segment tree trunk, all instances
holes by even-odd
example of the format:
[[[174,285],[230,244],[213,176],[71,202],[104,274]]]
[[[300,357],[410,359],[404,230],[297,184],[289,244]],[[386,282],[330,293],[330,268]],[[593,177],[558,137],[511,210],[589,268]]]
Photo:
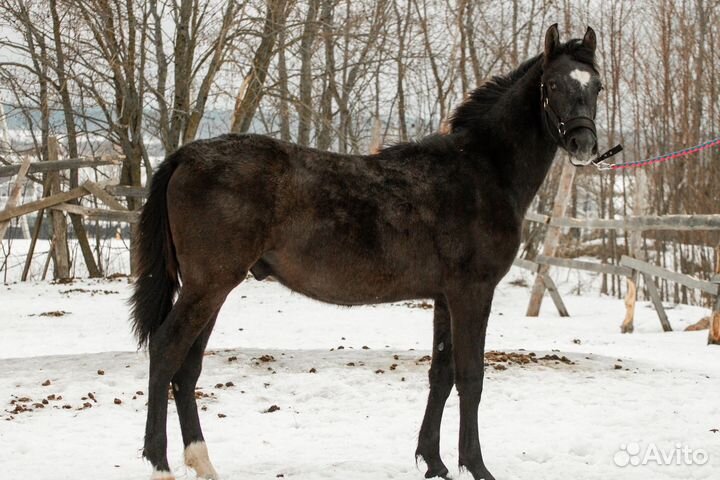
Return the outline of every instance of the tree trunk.
[[[300,52],[301,59],[300,72],[298,116],[299,116],[297,137],[298,144],[305,146],[310,145],[310,137],[313,107],[312,102],[312,66],[313,46],[319,27],[317,20],[318,10],[320,4],[320,0],[309,0],[307,13],[301,39]]]
[[[289,95],[288,76],[288,72],[286,60],[286,39],[285,30],[282,28],[279,34],[278,57],[278,71],[279,107],[278,112],[280,127],[280,138],[284,141],[291,141],[290,130]]]
[[[253,118],[263,96],[263,89],[278,32],[282,26],[287,0],[268,0],[262,40],[255,54],[250,71],[245,78],[236,98],[231,128],[232,133],[243,133],[248,131],[252,123]]]
[[[65,57],[61,37],[61,26],[57,8],[56,0],[50,0],[49,5],[52,18],[53,32],[56,54],[56,62],[55,69],[58,79],[59,91],[61,99],[67,135],[68,151],[70,158],[79,158],[79,151],[77,145],[77,134],[75,124],[75,118],[68,86],[68,81],[65,68]],[[81,216],[76,214],[69,214],[74,231],[79,244],[88,273],[92,279],[101,276],[94,257]],[[70,187],[75,189],[79,184],[79,175],[77,169],[71,169],[70,174]],[[77,199],[69,202],[73,204],[80,204]]]
[[[53,237],[53,243],[54,277],[57,280],[62,280],[70,278],[70,260],[67,239],[67,224],[63,212],[54,209],[51,214],[52,219]],[[48,137],[48,161],[58,161],[58,143],[56,137]],[[61,185],[59,172],[53,172],[49,174],[50,179],[49,183],[52,195],[61,191]]]
[[[318,127],[317,149],[324,150],[329,149],[332,143],[331,138],[332,123],[333,119],[332,104],[333,97],[336,97],[336,87],[334,78],[335,64],[334,50],[335,46],[335,39],[333,27],[334,8],[334,4],[332,0],[323,0],[321,14],[320,22],[322,26],[322,35],[324,44],[325,56],[324,83],[320,107],[320,114],[317,121]]]

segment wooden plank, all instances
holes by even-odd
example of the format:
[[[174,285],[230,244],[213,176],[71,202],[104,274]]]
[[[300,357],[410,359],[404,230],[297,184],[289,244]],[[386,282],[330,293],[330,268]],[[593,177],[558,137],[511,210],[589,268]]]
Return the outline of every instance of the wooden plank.
[[[720,293],[715,300],[713,311],[711,312],[708,336],[708,345],[720,345]],[[720,280],[720,245],[715,248],[716,257],[715,274],[712,279],[713,282],[717,284]]]
[[[41,231],[45,209],[38,210],[38,213],[34,225],[33,229],[33,233],[26,258],[21,277],[21,281],[25,282],[27,280],[35,249],[38,238]]]
[[[525,216],[526,220],[538,223],[545,223],[552,227],[563,228],[578,228],[596,230],[628,230],[632,231],[661,230],[670,230],[677,231],[696,230],[700,231],[709,230],[720,230],[720,215],[715,214],[703,215],[673,215],[651,216],[630,216],[619,219],[612,219],[590,218],[585,219],[569,217],[555,217],[549,218],[544,215],[530,213]]]
[[[117,210],[124,211],[128,211],[127,207],[117,200],[97,184],[91,181],[87,181],[82,185],[86,189],[102,202],[112,209]]]
[[[136,223],[139,221],[140,213],[136,211],[121,210],[110,210],[104,209],[88,208],[72,204],[63,203],[50,207],[53,210],[62,211],[79,215],[91,219],[122,222],[132,223]]]
[[[540,273],[539,276],[541,277],[545,287],[550,295],[552,300],[555,305],[557,310],[561,317],[569,317],[570,315],[564,303],[554,282],[548,273]]]
[[[620,263],[622,265],[639,271],[644,274],[648,274],[654,277],[658,277],[684,285],[687,287],[697,289],[713,295],[718,295],[718,284],[702,280],[686,275],[668,270],[661,267],[626,256],[622,256]]]
[[[668,332],[673,330],[670,324],[655,283],[651,275],[642,271],[643,277],[651,297],[651,300],[655,308],[664,331]]]
[[[20,280],[24,282],[27,280],[37,241],[41,232],[42,225],[45,212],[45,209],[40,209],[37,214],[29,247],[26,257],[22,275]],[[43,187],[43,198],[49,194],[49,179],[46,178]]]
[[[148,192],[146,188],[142,187],[136,187],[125,185],[109,185],[104,189],[112,195],[117,196],[144,198],[148,196]]]
[[[571,198],[572,186],[577,168],[568,161],[564,161],[557,190],[555,195],[552,213],[552,218],[561,218],[565,217],[566,210]],[[530,297],[526,313],[527,316],[534,317],[538,316],[544,295],[545,285],[541,279],[542,275],[548,273],[549,269],[548,265],[541,265],[532,288]],[[552,221],[546,232],[543,244],[542,254],[548,257],[554,257],[556,253],[562,231],[556,226],[552,226]]]
[[[4,221],[42,209],[88,195],[90,193],[83,187],[78,187],[69,191],[55,194],[36,201],[27,203],[17,207],[0,212],[0,221]]]
[[[517,258],[513,261],[513,265],[530,271],[536,273],[539,267],[536,263],[525,259]]]
[[[631,275],[627,278],[627,290],[624,302],[626,309],[626,314],[623,322],[621,325],[621,333],[633,333],[634,329],[634,319],[637,296],[637,289],[638,271],[633,270]]]
[[[59,160],[52,163],[44,162],[36,162],[30,164],[29,173],[47,173],[60,170],[93,167],[108,165],[120,165],[123,161],[123,157],[99,157],[91,159],[81,159]],[[20,165],[0,166],[0,177],[5,177],[14,175],[20,170]]]
[[[534,259],[538,264],[580,270],[595,272],[628,277],[632,274],[632,270],[629,268],[617,265],[603,264],[578,260],[553,257],[548,257],[544,255],[539,255]]]
[[[3,211],[6,211],[15,207],[16,207],[22,195],[27,179],[27,173],[30,165],[30,161],[29,157],[26,157],[21,165],[16,179],[11,190],[10,195]],[[4,239],[5,234],[10,224],[10,219],[4,221],[0,221],[0,242]]]
[[[627,290],[625,298],[625,305],[626,309],[624,321],[621,325],[621,333],[632,333],[634,330],[634,322],[637,298],[637,287],[639,278],[639,274],[637,270],[632,270],[632,275],[627,278]],[[633,204],[632,211],[634,216],[645,216],[647,211],[647,176],[643,169],[639,168],[634,171],[635,179],[635,187],[633,191]],[[643,248],[643,235],[642,231],[636,230],[631,230],[628,236],[628,252],[630,257],[644,261],[646,260],[645,250]]]
[[[708,336],[708,345],[720,345],[720,295],[716,299],[713,310],[710,316],[710,322]]]
[[[536,223],[547,224],[550,222],[551,217],[547,215],[540,214],[535,212],[527,212],[524,218],[528,221]]]

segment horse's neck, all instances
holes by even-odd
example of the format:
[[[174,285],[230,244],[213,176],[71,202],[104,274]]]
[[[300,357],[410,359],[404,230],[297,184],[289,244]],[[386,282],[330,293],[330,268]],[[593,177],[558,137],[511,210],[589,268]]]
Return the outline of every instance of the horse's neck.
[[[519,214],[525,213],[548,173],[558,147],[546,132],[541,109],[540,86],[542,71],[539,63],[517,82],[507,94],[503,107],[504,112],[499,112],[497,127],[503,132],[508,132],[503,140],[506,145],[506,152],[511,152],[508,158],[496,159],[502,162],[509,162],[508,168],[502,169],[502,174],[507,175],[503,183],[509,185]]]

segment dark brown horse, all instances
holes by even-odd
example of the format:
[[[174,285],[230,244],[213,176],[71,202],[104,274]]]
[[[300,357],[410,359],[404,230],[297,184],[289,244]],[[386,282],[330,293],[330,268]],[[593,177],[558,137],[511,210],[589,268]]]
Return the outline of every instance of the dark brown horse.
[[[483,460],[478,434],[478,409],[482,393],[485,334],[495,287],[511,266],[520,242],[522,218],[545,177],[559,146],[571,153],[575,164],[586,165],[598,148],[593,120],[600,83],[594,63],[596,37],[589,27],[583,39],[560,43],[556,25],[546,33],[544,53],[527,61],[510,74],[493,79],[470,94],[449,119],[449,132],[412,143],[393,146],[371,156],[338,155],[254,135],[232,135],[192,142],[170,155],[156,171],[135,239],[138,276],[132,301],[134,326],[141,345],[149,341],[150,370],[144,456],[152,463],[155,479],[172,479],[166,455],[167,385],[172,384],[184,442],[186,463],[202,478],[217,479],[203,440],[194,394],[206,345],[224,298],[252,272],[259,279],[272,275],[290,289],[327,303],[355,305],[423,298],[435,299],[433,350],[429,397],[416,452],[427,464],[427,477],[448,475],[439,453],[439,434],[443,407],[454,384],[460,397],[459,463],[477,479],[493,479]]]

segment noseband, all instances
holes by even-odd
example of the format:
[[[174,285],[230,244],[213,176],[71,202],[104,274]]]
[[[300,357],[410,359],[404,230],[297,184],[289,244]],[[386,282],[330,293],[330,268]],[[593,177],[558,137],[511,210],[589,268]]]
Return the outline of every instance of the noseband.
[[[541,100],[546,122],[545,123],[551,135],[557,144],[567,149],[569,139],[568,134],[575,130],[582,128],[589,129],[597,142],[597,134],[594,119],[584,116],[580,116],[564,119],[558,114],[550,103],[547,93],[547,86],[541,81]]]
[[[563,119],[555,110],[549,101],[546,85],[541,80],[541,102],[544,114],[545,124],[551,136],[557,144],[567,150],[569,139],[567,135],[576,130],[583,128],[590,130],[597,144],[597,134],[594,119],[584,116],[572,117],[568,119]],[[619,144],[592,160],[591,163],[600,169],[606,169],[607,165],[604,161],[623,150],[622,144]]]

